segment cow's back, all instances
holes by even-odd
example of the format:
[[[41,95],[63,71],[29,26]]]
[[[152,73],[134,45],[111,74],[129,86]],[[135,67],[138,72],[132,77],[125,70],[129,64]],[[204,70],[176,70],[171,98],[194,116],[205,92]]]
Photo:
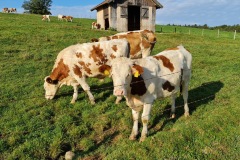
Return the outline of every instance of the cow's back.
[[[94,77],[101,73],[99,73],[99,67],[104,64],[109,64],[111,60],[116,58],[119,57],[128,57],[129,53],[129,45],[127,41],[128,40],[122,39],[120,40],[116,40],[100,42],[88,43],[78,44],[70,46],[62,50],[58,55],[55,63],[54,68],[58,66],[58,64],[62,59],[64,64],[65,64],[69,67],[71,74],[75,74],[72,72],[75,68],[79,68],[83,74],[89,77]]]
[[[155,99],[158,98],[170,96],[170,95],[179,91],[182,78],[182,74],[186,72],[185,76],[188,80],[189,77],[187,77],[190,73],[191,72],[187,63],[191,64],[191,62],[187,62],[186,56],[191,57],[192,56],[188,52],[183,53],[183,50],[179,49],[180,48],[176,48],[174,49],[166,50],[154,56],[150,56],[142,59],[136,60],[137,64],[144,67],[144,72],[142,76],[144,80],[145,85],[148,91],[147,93],[142,96],[142,101],[146,102],[147,101],[151,102],[150,101]]]

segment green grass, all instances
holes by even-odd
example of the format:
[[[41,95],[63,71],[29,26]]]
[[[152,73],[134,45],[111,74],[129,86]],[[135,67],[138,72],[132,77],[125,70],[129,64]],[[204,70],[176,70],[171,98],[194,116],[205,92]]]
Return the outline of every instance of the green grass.
[[[155,101],[149,125],[149,136],[144,143],[128,140],[132,126],[131,111],[126,105],[124,100],[118,106],[114,104],[115,98],[112,94],[112,89],[98,89],[113,86],[110,78],[101,83],[96,79],[88,79],[92,92],[96,99],[96,105],[91,105],[86,94],[81,90],[77,101],[74,105],[70,105],[73,89],[64,85],[53,100],[47,102],[44,97],[43,81],[44,77],[50,74],[57,55],[64,48],[77,43],[89,42],[91,38],[95,38],[114,34],[114,31],[91,30],[91,19],[74,19],[72,23],[57,21],[57,17],[51,17],[51,22],[41,22],[41,15],[0,14],[0,92],[0,159],[22,159],[26,160],[41,159],[63,159],[65,152],[71,150],[76,154],[76,159],[139,159],[143,160],[156,159],[240,159],[240,121],[239,117],[240,109],[240,85],[239,80],[240,76],[240,40],[229,37],[227,31],[222,37],[212,36],[201,36],[202,30],[194,30],[195,34],[190,34],[183,32],[172,33],[164,31],[164,35],[157,33],[157,43],[152,53],[155,54],[167,48],[182,44],[193,54],[193,67],[189,93],[190,111],[191,115],[188,119],[183,116],[182,97],[177,98],[177,117],[173,120],[169,119],[170,99]]]

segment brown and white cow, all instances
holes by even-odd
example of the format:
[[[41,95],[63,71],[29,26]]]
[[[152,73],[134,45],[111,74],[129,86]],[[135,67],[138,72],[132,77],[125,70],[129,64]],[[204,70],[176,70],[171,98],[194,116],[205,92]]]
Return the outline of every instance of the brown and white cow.
[[[73,18],[72,16],[64,16],[63,14],[62,18],[66,20],[66,22],[72,22]]]
[[[98,39],[92,39],[92,41],[102,41],[114,39],[119,39],[126,38],[128,41],[130,45],[130,58],[134,59],[139,58],[144,58],[150,55],[151,52],[156,42],[156,38],[155,34],[151,31],[147,30],[138,30],[140,31],[136,31],[124,32],[120,33],[110,36],[105,37],[101,37]]]
[[[83,89],[88,95],[91,102],[93,105],[95,102],[94,98],[90,90],[90,88],[86,81],[86,77],[90,77],[105,78],[106,71],[104,75],[102,70],[105,70],[105,68],[100,66],[105,64],[109,64],[111,60],[112,60],[118,57],[125,57],[129,56],[129,45],[126,39],[122,39],[120,40],[116,40],[100,42],[90,43],[86,43],[73,45],[61,51],[58,55],[53,68],[51,74],[44,79],[45,97],[47,99],[53,99],[58,89],[63,85],[69,85],[73,86],[74,90],[73,99],[72,97],[71,103],[75,103],[78,95],[78,86],[80,85]]]
[[[48,20],[50,23],[50,16],[48,15],[42,15],[42,21]]]
[[[101,29],[101,25],[96,22],[92,22],[92,29]]]
[[[172,118],[176,117],[175,116],[175,99],[179,90],[183,90],[182,91],[184,102],[185,116],[189,116],[189,110],[187,102],[188,96],[188,87],[191,75],[191,67],[192,57],[190,53],[182,46],[177,47],[169,50],[166,50],[154,56],[150,56],[145,58],[133,60],[124,57],[115,59],[111,63],[111,65],[106,67],[111,76],[113,80],[114,88],[113,92],[115,96],[125,96],[127,105],[132,109],[133,122],[134,121],[132,132],[129,139],[135,140],[138,133],[138,123],[139,113],[143,108],[143,112],[141,117],[143,125],[140,141],[144,141],[147,136],[148,131],[147,126],[150,117],[150,113],[153,103],[157,98],[161,98],[171,96],[172,98],[172,107],[171,105]]]
[[[10,8],[9,7],[8,12],[13,13],[13,12],[17,12],[17,9],[15,8]]]
[[[3,8],[2,11],[4,13],[9,13],[9,12],[8,8]]]

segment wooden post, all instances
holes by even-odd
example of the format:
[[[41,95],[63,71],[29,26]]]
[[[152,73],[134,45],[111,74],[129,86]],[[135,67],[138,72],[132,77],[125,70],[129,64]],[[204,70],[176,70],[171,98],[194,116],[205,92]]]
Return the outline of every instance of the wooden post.
[[[162,33],[162,26],[160,32]]]
[[[175,34],[176,32],[176,26],[175,28]]]
[[[202,31],[202,35],[203,37],[204,30],[203,28]]]
[[[190,28],[189,30],[189,36],[190,34]]]
[[[220,32],[218,28],[218,37],[219,39]]]
[[[234,36],[234,41],[236,38],[236,31],[235,29]]]

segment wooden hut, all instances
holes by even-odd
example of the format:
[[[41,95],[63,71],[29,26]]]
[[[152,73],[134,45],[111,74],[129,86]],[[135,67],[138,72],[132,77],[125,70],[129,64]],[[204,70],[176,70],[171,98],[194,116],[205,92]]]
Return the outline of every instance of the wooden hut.
[[[97,23],[99,23],[103,29],[108,29],[110,28],[115,29],[118,31],[129,31],[146,29],[151,30],[155,32],[155,28],[156,12],[157,9],[163,8],[163,6],[156,0],[105,0],[103,2],[91,9],[91,11],[96,10],[97,12]]]

